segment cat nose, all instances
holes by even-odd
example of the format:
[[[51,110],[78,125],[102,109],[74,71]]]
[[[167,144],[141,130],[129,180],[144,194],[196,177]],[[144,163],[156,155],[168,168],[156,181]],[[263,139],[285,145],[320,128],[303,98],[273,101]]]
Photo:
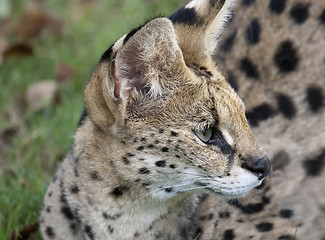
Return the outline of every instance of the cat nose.
[[[272,169],[272,165],[267,155],[266,155],[261,158],[252,158],[251,160],[245,161],[247,162],[243,164],[243,168],[244,168],[250,171],[256,175],[257,175],[258,179],[261,180],[269,175]]]

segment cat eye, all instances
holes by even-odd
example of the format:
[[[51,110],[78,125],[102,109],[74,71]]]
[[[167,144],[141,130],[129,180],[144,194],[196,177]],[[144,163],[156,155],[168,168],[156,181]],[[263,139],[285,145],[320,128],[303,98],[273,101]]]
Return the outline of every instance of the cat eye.
[[[200,131],[195,130],[194,132],[197,137],[203,142],[210,145],[214,145],[219,147],[222,153],[227,154],[232,154],[235,152],[225,139],[222,134],[220,130],[219,130],[215,128],[211,127],[209,128],[204,129],[206,130]]]
[[[212,135],[212,128],[208,128],[202,131],[199,131],[195,130],[194,132],[197,137],[203,142],[206,143],[211,139]]]

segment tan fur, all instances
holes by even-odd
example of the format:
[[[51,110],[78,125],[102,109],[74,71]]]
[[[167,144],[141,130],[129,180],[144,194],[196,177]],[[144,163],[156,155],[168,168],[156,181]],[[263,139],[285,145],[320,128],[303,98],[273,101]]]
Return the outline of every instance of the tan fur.
[[[233,23],[229,27],[223,36],[224,40],[237,29],[237,34],[231,51],[225,52],[219,50],[216,59],[220,70],[226,74],[231,74],[237,79],[238,93],[243,99],[249,111],[262,104],[267,102],[273,109],[278,110],[277,94],[286,94],[293,102],[296,112],[294,117],[289,119],[278,113],[264,121],[260,121],[258,126],[253,128],[253,132],[263,147],[268,153],[274,165],[274,171],[265,183],[265,187],[253,193],[258,194],[243,201],[243,207],[249,212],[248,204],[257,203],[263,203],[263,198],[271,202],[263,205],[263,209],[257,213],[246,214],[238,208],[226,206],[222,211],[229,211],[230,218],[218,219],[218,225],[215,239],[222,239],[225,230],[233,229],[234,239],[280,239],[281,235],[285,239],[323,239],[325,235],[324,189],[325,175],[324,167],[320,164],[314,168],[319,169],[319,173],[314,176],[307,174],[304,165],[306,161],[315,159],[325,150],[325,116],[324,101],[318,112],[313,112],[307,100],[306,91],[309,87],[318,87],[324,96],[325,92],[324,57],[325,38],[324,25],[320,21],[320,16],[325,7],[325,1],[309,0],[300,1],[288,0],[282,13],[278,15],[269,10],[269,1],[256,1],[250,6],[238,5]],[[287,74],[281,73],[274,63],[274,55],[280,43],[288,39],[293,42],[299,61],[295,70]],[[254,45],[247,45],[246,30],[253,19],[258,19],[261,27],[260,41]],[[298,3],[308,4],[308,19],[302,24],[296,24],[290,15],[291,8]],[[244,57],[249,58],[255,65],[260,75],[258,81],[248,77],[239,69],[239,62]],[[257,230],[256,226],[264,222],[273,224],[272,230],[262,232]],[[280,217],[280,212],[284,209],[291,210],[294,214],[289,218]]]
[[[255,139],[246,120],[244,104],[216,68],[212,60],[210,47],[217,39],[210,38],[215,25],[222,29],[231,1],[227,1],[222,9],[223,0],[216,2],[199,0],[201,24],[173,23],[165,18],[154,19],[143,26],[131,36],[125,35],[113,46],[108,56],[104,56],[93,72],[85,88],[84,99],[88,114],[76,133],[74,146],[60,167],[47,192],[42,214],[41,227],[44,239],[199,239],[209,239],[214,236],[210,226],[205,227],[201,222],[199,210],[204,197],[197,194],[204,192],[226,198],[239,197],[245,195],[253,188],[259,185],[267,174],[260,177],[260,173],[250,168],[255,160],[259,160],[266,155]],[[210,130],[216,142],[207,143],[198,137],[200,133]],[[224,132],[229,143],[221,137]],[[268,164],[266,170],[270,170]]]

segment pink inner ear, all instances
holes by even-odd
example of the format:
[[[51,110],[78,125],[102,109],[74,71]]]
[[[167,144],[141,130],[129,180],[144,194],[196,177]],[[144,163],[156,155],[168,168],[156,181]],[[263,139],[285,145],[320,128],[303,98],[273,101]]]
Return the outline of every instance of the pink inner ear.
[[[141,74],[142,73],[133,72],[131,78],[129,80],[129,86],[131,86],[134,90],[134,88],[139,92],[144,92],[143,89],[144,91],[145,81],[144,83],[143,78]]]
[[[111,65],[111,75],[114,81],[114,96],[115,98],[119,98],[120,87],[120,83],[117,78],[116,75],[115,65],[115,61],[113,61]]]

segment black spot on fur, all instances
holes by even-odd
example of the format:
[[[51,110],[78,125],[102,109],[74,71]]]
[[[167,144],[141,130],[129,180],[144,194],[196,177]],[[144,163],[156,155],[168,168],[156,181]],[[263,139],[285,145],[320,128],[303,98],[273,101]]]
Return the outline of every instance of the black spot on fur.
[[[70,190],[71,190],[71,193],[74,194],[78,194],[80,190],[79,189],[77,185],[73,185]]]
[[[79,177],[79,175],[77,167],[75,165],[74,169],[74,173],[75,177]]]
[[[122,159],[123,162],[128,165],[130,164],[130,160],[125,156],[123,156]]]
[[[280,212],[280,216],[283,218],[291,218],[294,214],[293,210],[289,209],[282,209]]]
[[[178,133],[174,131],[171,131],[171,136],[175,136],[174,137],[178,136]]]
[[[78,127],[82,125],[84,121],[88,114],[86,108],[84,107],[81,115],[78,122]]]
[[[253,204],[243,205],[237,202],[233,202],[233,203],[230,204],[234,206],[235,206],[240,209],[243,213],[248,214],[253,214],[258,213],[264,210],[264,205],[263,203],[259,203]]]
[[[166,161],[164,160],[160,160],[156,162],[155,161],[155,165],[158,167],[165,167],[166,165]]]
[[[164,147],[160,150],[163,152],[169,152],[169,148],[165,147]]]
[[[88,225],[85,226],[85,231],[89,238],[93,240],[94,238],[94,234],[91,227]]]
[[[325,24],[325,8],[320,15],[319,18],[319,20],[321,24]]]
[[[148,146],[147,144],[147,148],[151,149],[155,147],[154,146],[153,144],[149,144]]]
[[[253,19],[248,27],[247,26],[246,33],[246,40],[248,45],[253,45],[258,43],[260,39],[261,30],[262,30],[259,22],[257,18]]]
[[[258,126],[259,121],[266,120],[270,118],[275,115],[275,111],[273,109],[270,105],[266,103],[262,103],[261,105],[255,107],[251,110],[246,113],[246,117],[248,120],[251,126]]]
[[[241,60],[240,59],[239,68],[247,77],[257,80],[259,77],[259,73],[256,66],[255,65],[249,58],[246,57]]]
[[[176,167],[175,164],[170,164],[169,167],[173,169],[177,168]]]
[[[233,240],[235,237],[233,229],[229,229],[225,231],[223,236],[223,240]]]
[[[51,213],[51,206],[47,206],[46,209],[47,212],[50,213]]]
[[[136,28],[135,28],[129,32],[126,36],[123,41],[124,46],[130,38],[138,31],[143,27],[143,26],[144,25],[140,26]]]
[[[164,133],[164,129],[159,129],[159,133],[161,134]]]
[[[238,85],[236,77],[230,72],[228,72],[227,75],[227,80],[228,82],[235,91],[239,90],[238,89]]]
[[[260,232],[264,232],[271,231],[273,228],[273,224],[268,222],[263,222],[261,223],[256,225],[256,229]]]
[[[123,194],[127,189],[128,188],[121,186],[117,186],[119,187],[115,187],[112,191],[111,194],[116,197],[121,197]]]
[[[142,167],[144,168],[140,168],[139,171],[140,174],[150,174],[150,170],[146,169],[148,168]]]
[[[316,176],[320,174],[324,166],[325,160],[325,148],[321,153],[312,159],[309,159],[303,162],[304,170],[305,168],[306,174],[307,174],[311,176]]]
[[[262,199],[264,205],[266,205],[270,203],[271,202],[269,198],[265,196],[263,196]]]
[[[60,196],[60,202],[66,204],[67,202],[66,196],[64,192],[63,193],[63,189]]]
[[[169,192],[167,193],[173,192],[173,188],[169,187],[170,188],[164,188],[165,192]]]
[[[221,50],[224,52],[231,52],[232,49],[236,38],[237,32],[237,30],[236,30],[231,34],[222,42],[221,46]]]
[[[283,115],[284,117],[288,119],[292,119],[295,115],[296,114],[296,110],[293,102],[289,96],[283,94],[279,94],[277,97],[277,102],[279,110]]]
[[[198,226],[193,235],[194,237],[190,239],[195,239],[200,240],[201,238],[202,233],[203,235],[203,230],[199,227]],[[186,237],[185,239],[187,239]]]
[[[55,236],[55,232],[53,228],[49,226],[47,226],[45,231],[48,237],[52,239],[54,239],[56,235]]]
[[[108,231],[111,233],[113,233],[114,230],[112,226],[110,224],[108,227]]]
[[[290,161],[290,159],[289,154],[282,150],[275,154],[275,155],[272,162],[273,170],[279,170],[283,169],[286,165],[288,165]]]
[[[323,105],[324,100],[324,96],[321,88],[314,86],[312,86],[308,88],[306,92],[307,96],[307,100],[309,104],[312,111],[315,112],[319,111]]]
[[[296,50],[293,45],[291,41],[287,40],[283,42],[282,42],[277,49],[274,56],[274,61],[275,65],[279,68],[280,72],[284,73],[288,73],[291,72],[296,69],[297,65],[299,61]]]
[[[144,148],[143,146],[139,146],[137,149],[138,151],[142,151]]]
[[[68,220],[73,220],[74,218],[74,216],[70,207],[66,206],[63,206],[61,209],[61,211]]]
[[[290,11],[290,15],[297,24],[301,24],[305,22],[308,19],[309,15],[309,5],[307,4],[299,3],[295,5],[294,5]]]
[[[231,217],[230,216],[230,212],[226,212],[228,211],[224,212],[219,212],[219,218],[223,218],[223,219]]]
[[[252,5],[255,1],[256,0],[243,0],[242,5],[244,6],[248,6]]]
[[[102,215],[104,218],[104,219],[108,220],[111,219],[111,215],[106,213],[107,212],[103,212]]]
[[[284,11],[287,0],[270,0],[269,7],[270,11],[274,13],[279,15],[280,14]]]
[[[74,236],[75,235],[77,234],[77,228],[78,228],[76,224],[77,223],[71,223],[69,226]]]
[[[201,18],[197,15],[197,13],[194,8],[187,8],[183,7],[171,15],[169,17],[170,20],[175,24],[197,25],[201,25],[203,22]]]
[[[112,49],[113,45],[111,46],[105,51],[101,57],[100,62],[107,61],[111,59],[112,51],[113,53]],[[79,122],[80,124],[80,121]]]
[[[93,171],[89,173],[90,178],[93,180],[102,180],[102,179],[98,172],[97,171]]]
[[[279,237],[278,240],[292,240],[296,239],[294,236],[290,235],[283,235]]]

